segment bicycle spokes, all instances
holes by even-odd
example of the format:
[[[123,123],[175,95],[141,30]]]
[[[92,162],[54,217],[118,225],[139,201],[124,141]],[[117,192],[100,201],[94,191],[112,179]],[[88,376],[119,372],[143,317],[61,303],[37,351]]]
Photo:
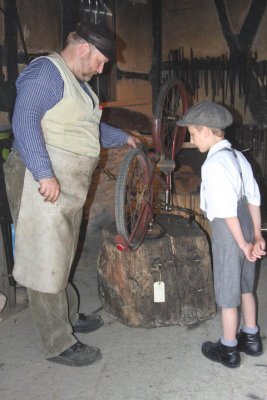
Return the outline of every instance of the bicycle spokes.
[[[132,164],[128,176],[128,181],[126,187],[125,205],[126,215],[125,213],[128,232],[132,232],[135,226],[139,216],[141,212],[142,207],[148,195],[148,188],[144,178],[144,172],[138,160],[135,160]]]
[[[149,163],[146,155],[141,149],[131,149],[125,156],[123,160],[119,171],[115,194],[115,216],[117,231],[125,240],[127,245],[130,249],[136,249],[140,244],[144,238],[149,221],[151,217],[152,191],[153,183],[149,178]]]
[[[157,101],[155,109],[155,115],[160,119],[160,127],[156,131],[156,147],[158,152],[174,159],[176,154],[180,149],[185,137],[186,128],[177,126],[176,122],[182,117],[187,110],[188,107],[187,96],[185,89],[182,83],[174,77],[166,82],[161,88]]]

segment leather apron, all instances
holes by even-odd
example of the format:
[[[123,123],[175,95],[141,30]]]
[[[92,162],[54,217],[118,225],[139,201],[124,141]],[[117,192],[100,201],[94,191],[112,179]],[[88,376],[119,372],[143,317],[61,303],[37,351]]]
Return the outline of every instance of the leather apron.
[[[22,285],[33,290],[46,293],[57,293],[67,287],[70,272],[76,249],[80,227],[83,207],[85,203],[93,172],[99,159],[99,125],[102,111],[100,110],[97,96],[91,91],[90,86],[86,84],[90,97],[80,85],[60,55],[54,54],[48,57],[57,67],[64,82],[64,91],[62,99],[51,109],[47,111],[41,122],[47,149],[55,175],[59,182],[61,191],[58,200],[53,204],[49,202],[44,202],[44,197],[38,193],[39,183],[34,180],[30,171],[26,169],[19,213],[16,230],[14,278]]]
[[[14,276],[17,282],[30,289],[46,293],[57,293],[66,288],[77,245],[84,203],[85,203],[93,172],[97,165],[99,158],[95,157],[88,157],[47,145],[47,149],[52,163],[55,174],[60,184],[61,192],[57,201],[53,204],[49,202],[44,202],[44,197],[38,193],[39,183],[35,181],[31,173],[26,168],[20,209],[16,231]]]

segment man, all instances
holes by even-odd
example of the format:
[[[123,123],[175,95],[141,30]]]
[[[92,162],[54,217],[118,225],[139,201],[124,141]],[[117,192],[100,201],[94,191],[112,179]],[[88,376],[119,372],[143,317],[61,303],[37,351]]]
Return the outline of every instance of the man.
[[[98,162],[100,149],[99,136],[104,147],[118,146],[128,144],[134,147],[139,140],[122,131],[100,122],[102,112],[99,106],[98,98],[86,82],[96,74],[101,74],[105,64],[113,55],[115,47],[114,36],[107,28],[82,23],[77,25],[76,31],[69,34],[66,45],[61,53],[54,53],[47,57],[38,58],[25,68],[17,81],[17,95],[12,122],[15,137],[12,150],[5,164],[5,178],[11,211],[16,230],[16,238],[14,276],[16,281],[27,288],[30,307],[44,353],[49,361],[70,366],[88,365],[100,359],[102,354],[98,348],[88,346],[78,341],[74,334],[78,332],[88,332],[98,328],[104,323],[99,316],[78,314],[78,301],[76,292],[68,280],[77,244],[83,208],[90,184],[92,174]]]

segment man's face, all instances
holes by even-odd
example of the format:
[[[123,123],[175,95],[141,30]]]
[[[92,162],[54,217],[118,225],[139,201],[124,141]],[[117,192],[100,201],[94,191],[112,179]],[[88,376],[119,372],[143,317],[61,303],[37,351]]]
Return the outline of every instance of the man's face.
[[[94,47],[88,45],[88,51],[83,53],[81,59],[79,75],[79,76],[76,77],[82,81],[89,81],[95,75],[100,74],[103,72],[104,64],[109,61],[108,58],[103,55],[99,50]]]
[[[207,127],[203,126],[202,128],[198,129],[195,126],[191,125],[193,126],[188,126],[188,130],[190,134],[190,142],[196,146],[199,150],[199,151],[203,153],[209,150],[209,144],[207,138]]]

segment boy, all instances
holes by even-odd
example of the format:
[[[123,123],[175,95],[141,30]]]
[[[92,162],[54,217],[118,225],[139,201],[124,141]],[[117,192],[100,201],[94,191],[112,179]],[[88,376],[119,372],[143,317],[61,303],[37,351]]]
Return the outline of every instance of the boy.
[[[255,272],[255,261],[265,255],[265,242],[261,233],[260,198],[259,188],[254,178],[250,164],[239,151],[232,149],[230,142],[224,138],[224,129],[233,123],[232,115],[222,106],[209,101],[200,103],[190,108],[181,120],[176,123],[180,126],[187,126],[190,133],[190,140],[202,153],[208,152],[206,160],[201,169],[202,180],[200,194],[200,206],[209,220],[211,231],[215,299],[218,306],[222,308],[222,316],[223,336],[217,343],[209,342],[202,343],[202,354],[211,360],[232,368],[240,365],[240,351],[256,356],[262,354],[262,343],[256,321],[256,306],[253,291]],[[241,303],[244,327],[237,334],[238,322],[238,313],[237,308]]]

